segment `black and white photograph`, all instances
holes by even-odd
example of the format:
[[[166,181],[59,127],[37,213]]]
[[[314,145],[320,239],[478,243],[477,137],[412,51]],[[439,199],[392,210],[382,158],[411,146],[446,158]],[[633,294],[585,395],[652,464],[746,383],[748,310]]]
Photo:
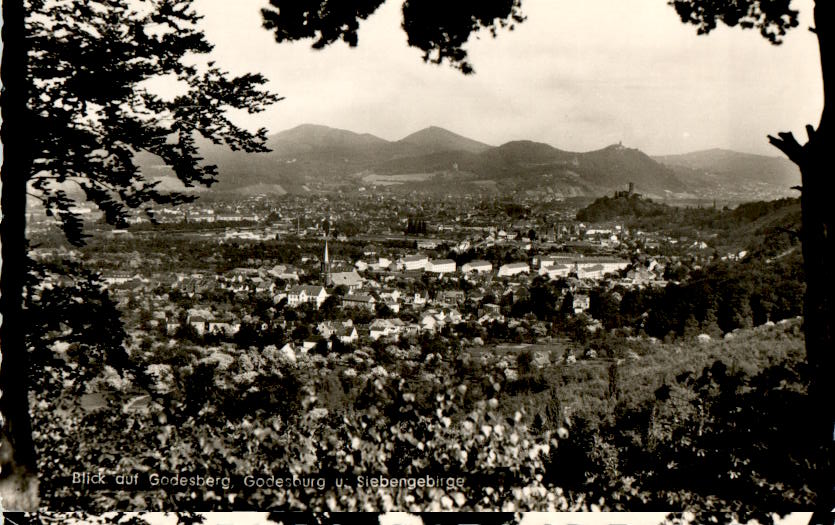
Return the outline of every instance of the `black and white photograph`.
[[[833,73],[830,33],[835,4],[813,0],[3,0],[0,322],[0,508],[7,523],[145,524],[314,523],[550,525],[589,523],[814,525],[833,522],[835,256],[831,197]]]

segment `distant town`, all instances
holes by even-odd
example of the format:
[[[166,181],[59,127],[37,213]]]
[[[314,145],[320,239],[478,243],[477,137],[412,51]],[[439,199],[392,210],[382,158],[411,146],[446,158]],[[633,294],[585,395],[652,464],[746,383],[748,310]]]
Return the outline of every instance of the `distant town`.
[[[676,236],[666,232],[630,229],[618,221],[590,224],[576,220],[578,205],[490,200],[469,197],[419,201],[407,197],[367,195],[347,200],[338,196],[255,196],[232,202],[208,200],[181,206],[151,210],[151,217],[136,214],[122,230],[103,226],[91,210],[78,209],[96,232],[89,247],[69,254],[100,270],[102,280],[128,319],[133,319],[133,336],[188,334],[232,341],[245,324],[265,333],[282,333],[275,341],[290,356],[333,342],[356,346],[460,328],[465,334],[482,333],[496,323],[511,340],[546,341],[558,335],[548,324],[513,305],[530,299],[530,288],[544,282],[559,283],[556,303],[563,312],[586,318],[592,331],[601,325],[588,315],[592,289],[663,287],[679,273],[670,270],[686,262],[695,267],[718,257],[708,238]],[[192,267],[162,247],[195,244],[213,254]],[[66,258],[69,248],[45,244],[30,251],[33,259]],[[53,230],[49,220],[32,214],[29,232],[36,238]],[[222,247],[250,253],[231,266],[218,255]],[[254,296],[269,307],[258,312],[240,306],[251,301]],[[316,325],[309,325],[310,317],[291,312],[301,308],[316,309]],[[639,197],[632,183],[614,197]],[[745,252],[721,253],[723,259],[744,257]],[[268,254],[279,249],[281,256]]]

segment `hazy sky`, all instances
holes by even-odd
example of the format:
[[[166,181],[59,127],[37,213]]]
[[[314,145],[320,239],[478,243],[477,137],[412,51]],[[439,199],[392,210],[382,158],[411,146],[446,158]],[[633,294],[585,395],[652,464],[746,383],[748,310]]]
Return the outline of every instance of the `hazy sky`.
[[[259,10],[268,0],[196,0],[196,8],[202,15],[207,38],[216,45],[214,56],[220,66],[234,73],[260,72],[270,79],[270,89],[287,98],[254,118],[247,116],[238,121],[280,131],[304,123],[315,123],[397,139],[431,124],[495,145],[514,139],[532,139],[575,151],[596,149],[619,141],[654,155],[719,147],[779,156],[767,143],[766,134],[789,130],[801,133],[806,123],[818,123],[822,102],[816,40],[809,30],[812,0],[792,1],[801,14],[800,26],[789,33],[783,46],[772,46],[755,31],[721,27],[707,36],[697,36],[695,26],[684,26],[664,0],[522,0],[522,8],[528,19],[512,32],[502,31],[495,40],[485,33],[467,45],[476,73],[467,77],[447,65],[423,64],[419,50],[408,47],[401,26],[400,1],[388,1],[360,27],[358,48],[350,48],[341,42],[319,51],[310,48],[311,41],[279,44],[262,27]]]

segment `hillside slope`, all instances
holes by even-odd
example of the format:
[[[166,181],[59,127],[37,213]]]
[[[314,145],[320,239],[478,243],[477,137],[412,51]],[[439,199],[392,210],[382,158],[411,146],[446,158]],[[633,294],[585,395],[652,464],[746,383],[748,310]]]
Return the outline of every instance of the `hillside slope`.
[[[218,182],[210,191],[245,193],[267,189],[277,192],[355,191],[361,187],[389,191],[414,191],[426,193],[471,193],[483,191],[559,198],[606,195],[634,183],[636,191],[656,199],[723,197],[741,201],[772,198],[785,194],[797,176],[779,159],[719,150],[653,158],[636,149],[615,145],[588,152],[572,152],[529,140],[517,140],[494,147],[435,126],[428,127],[396,141],[390,141],[376,136],[311,124],[304,124],[270,136],[267,142],[270,152],[262,153],[233,152],[222,146],[199,141],[200,151],[206,162],[218,166]],[[143,171],[169,187],[175,188],[171,171],[147,155],[139,158]]]
[[[711,149],[678,155],[656,156],[654,160],[669,167],[685,183],[695,191],[703,195],[714,194],[740,194],[750,200],[761,198],[766,194],[773,196],[796,196],[791,187],[800,184],[800,175],[798,167],[785,158],[751,154],[722,149]]]

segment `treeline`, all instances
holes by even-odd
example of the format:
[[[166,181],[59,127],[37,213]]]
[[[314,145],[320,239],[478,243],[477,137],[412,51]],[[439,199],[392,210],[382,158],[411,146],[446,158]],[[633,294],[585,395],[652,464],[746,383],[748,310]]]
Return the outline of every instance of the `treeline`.
[[[631,227],[649,229],[659,229],[688,226],[705,230],[732,230],[773,216],[773,219],[792,223],[795,215],[799,215],[799,199],[784,198],[772,201],[759,201],[741,204],[733,209],[726,207],[722,209],[695,207],[673,207],[634,194],[629,196],[601,197],[579,211],[576,216],[577,220],[588,222],[603,222],[617,220],[622,220]]]
[[[720,261],[701,269],[693,270],[684,282],[668,284],[664,289],[651,288],[624,290],[614,289],[610,290],[598,289],[590,293],[590,313],[596,319],[600,320],[605,328],[627,328],[655,337],[693,337],[702,333],[716,337],[734,330],[801,315],[805,287],[802,271],[802,262],[798,253],[770,264],[758,259],[745,262],[732,262]]]
[[[427,233],[426,221],[422,218],[416,217],[408,217],[407,224],[405,232],[408,235],[423,235]]]
[[[659,231],[676,238],[704,239],[710,247],[733,251],[744,249],[768,256],[777,255],[797,244],[801,220],[799,199],[786,198],[772,201],[760,201],[741,204],[733,209],[727,208],[673,207],[635,195],[599,198],[578,212],[576,218],[585,222],[597,222],[620,221],[630,230]]]
[[[702,268],[668,267],[668,276],[681,275],[684,280],[671,282],[665,287],[630,288],[602,285],[588,291],[590,302],[588,314],[608,331],[617,330],[626,334],[637,334],[669,340],[694,337],[701,334],[719,337],[734,330],[802,315],[802,300],[805,289],[800,254],[795,252],[786,257],[770,262],[756,258],[744,261],[718,261]],[[564,280],[553,281],[537,278],[520,294],[509,294],[496,301],[503,306],[506,314],[519,319],[532,314],[537,320],[548,322],[559,332],[569,335],[577,342],[586,345],[589,341],[589,332],[574,314],[574,296]]]

